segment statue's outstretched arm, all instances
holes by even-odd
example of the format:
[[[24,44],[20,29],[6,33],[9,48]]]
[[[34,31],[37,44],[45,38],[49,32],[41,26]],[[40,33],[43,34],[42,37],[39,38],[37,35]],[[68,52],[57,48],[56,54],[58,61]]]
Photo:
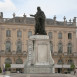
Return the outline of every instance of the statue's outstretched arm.
[[[31,15],[29,16],[35,17],[35,15]]]

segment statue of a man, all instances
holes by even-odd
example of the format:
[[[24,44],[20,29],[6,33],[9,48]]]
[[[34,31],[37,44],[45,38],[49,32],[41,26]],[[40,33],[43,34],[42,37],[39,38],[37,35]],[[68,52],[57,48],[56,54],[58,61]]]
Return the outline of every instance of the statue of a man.
[[[41,7],[37,7],[37,11],[35,15],[29,15],[35,17],[35,35],[39,34],[40,35],[46,35],[45,26],[45,17],[46,19],[44,12],[39,8]]]

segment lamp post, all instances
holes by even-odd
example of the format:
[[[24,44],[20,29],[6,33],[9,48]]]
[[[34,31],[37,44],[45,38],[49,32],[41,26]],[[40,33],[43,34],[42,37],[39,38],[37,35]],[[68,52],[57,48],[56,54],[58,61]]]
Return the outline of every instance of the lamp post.
[[[64,62],[63,57],[64,59],[64,55],[63,54],[61,55],[62,61],[62,73],[64,73],[64,69],[63,66]]]

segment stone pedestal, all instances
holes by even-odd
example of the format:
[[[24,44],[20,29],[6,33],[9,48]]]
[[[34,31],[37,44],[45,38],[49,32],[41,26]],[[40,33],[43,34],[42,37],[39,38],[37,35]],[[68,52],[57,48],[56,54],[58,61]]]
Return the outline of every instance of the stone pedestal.
[[[46,73],[44,74],[48,73],[46,74],[53,73],[54,73],[54,60],[52,58],[50,48],[49,36],[45,35],[33,35],[33,37],[32,35],[28,41],[28,55],[26,63],[25,61],[24,73],[31,74],[31,73],[34,74],[32,73],[37,74]]]

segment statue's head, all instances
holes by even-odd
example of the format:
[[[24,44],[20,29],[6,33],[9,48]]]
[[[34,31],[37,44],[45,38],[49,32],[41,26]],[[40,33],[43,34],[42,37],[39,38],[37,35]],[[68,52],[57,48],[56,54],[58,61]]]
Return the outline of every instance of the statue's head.
[[[39,7],[37,7],[37,10],[40,11],[42,9]]]

